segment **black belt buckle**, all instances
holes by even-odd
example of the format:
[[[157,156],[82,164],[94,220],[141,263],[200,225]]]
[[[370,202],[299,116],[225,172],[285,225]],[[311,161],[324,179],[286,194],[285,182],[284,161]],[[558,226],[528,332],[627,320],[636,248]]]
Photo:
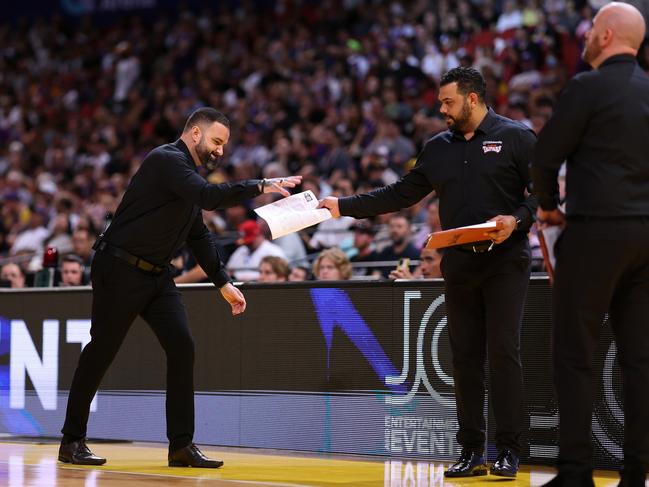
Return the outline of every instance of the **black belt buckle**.
[[[160,273],[161,269],[161,268],[147,261],[145,261],[141,259],[137,259],[136,263],[136,267],[147,272]]]
[[[140,258],[136,258],[134,265],[135,267],[145,272],[157,275],[161,274],[164,269],[162,267],[158,266]]]

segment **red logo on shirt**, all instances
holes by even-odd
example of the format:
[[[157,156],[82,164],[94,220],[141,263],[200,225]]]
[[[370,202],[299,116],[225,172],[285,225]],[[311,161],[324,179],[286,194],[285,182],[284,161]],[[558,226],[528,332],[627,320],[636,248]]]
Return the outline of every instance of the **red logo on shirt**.
[[[482,150],[483,148],[483,153],[486,154],[490,152],[499,153],[501,153],[500,152],[502,148],[502,141],[485,141],[484,140]]]

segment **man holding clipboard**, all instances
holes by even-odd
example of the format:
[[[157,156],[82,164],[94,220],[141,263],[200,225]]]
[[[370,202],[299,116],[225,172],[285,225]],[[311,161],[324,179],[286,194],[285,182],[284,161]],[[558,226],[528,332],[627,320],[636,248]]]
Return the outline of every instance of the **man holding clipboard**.
[[[369,193],[339,199],[331,197],[321,200],[320,207],[327,207],[334,217],[345,215],[364,218],[409,207],[434,190],[438,194],[441,225],[445,230],[492,221],[494,226],[480,230],[477,240],[449,247],[444,253],[441,266],[446,288],[446,302],[453,361],[459,431],[457,439],[463,450],[458,462],[444,474],[449,477],[463,477],[488,474],[484,454],[485,440],[484,398],[485,394],[484,364],[488,348],[490,368],[491,397],[497,424],[496,443],[499,453],[491,469],[492,475],[516,477],[521,449],[520,438],[524,417],[519,339],[522,312],[530,275],[530,252],[527,233],[536,213],[536,199],[525,191],[530,187],[529,167],[535,144],[535,134],[523,125],[495,113],[485,105],[485,81],[476,69],[459,67],[451,70],[441,78],[439,100],[449,129],[431,138],[425,145],[414,168],[397,182]]]

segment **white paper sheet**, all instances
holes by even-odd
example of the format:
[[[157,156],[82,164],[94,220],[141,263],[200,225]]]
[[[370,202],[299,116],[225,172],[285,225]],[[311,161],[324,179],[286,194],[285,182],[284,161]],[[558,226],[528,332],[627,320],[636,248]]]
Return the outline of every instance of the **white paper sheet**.
[[[283,198],[275,202],[261,207],[254,210],[258,215],[266,221],[271,231],[273,239],[295,232],[307,227],[314,225],[331,218],[331,214],[329,210],[325,208],[317,209],[318,204],[318,200],[312,191],[306,191]]]
[[[461,227],[459,228],[466,228],[468,229],[473,228],[494,229],[495,229],[497,225],[497,221],[489,221],[484,223]]]

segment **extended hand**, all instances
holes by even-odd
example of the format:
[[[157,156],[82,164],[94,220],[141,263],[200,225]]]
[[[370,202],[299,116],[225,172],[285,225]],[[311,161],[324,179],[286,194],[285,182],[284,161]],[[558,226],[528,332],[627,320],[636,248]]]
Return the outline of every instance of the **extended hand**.
[[[393,270],[392,270],[389,275],[389,279],[393,280],[398,279],[414,279],[414,277],[410,270],[403,268],[397,268]]]
[[[516,227],[516,218],[511,215],[498,215],[488,220],[491,221],[502,222],[503,226],[501,229],[488,232],[486,235],[497,244],[499,244],[506,240],[512,233]]]
[[[538,225],[541,230],[550,226],[564,226],[566,222],[565,216],[563,212],[557,208],[550,210],[544,210],[538,207],[537,214]]]
[[[239,289],[235,287],[232,283],[228,283],[221,287],[220,291],[224,299],[231,305],[232,311],[232,315],[235,316],[244,312],[246,308],[246,301],[244,296]]]
[[[341,216],[338,202],[338,198],[330,196],[320,200],[319,204],[317,208],[327,208],[331,213],[333,218],[337,218]]]
[[[263,188],[263,193],[270,193],[274,192],[282,194],[284,196],[289,196],[290,194],[285,188],[292,188],[300,184],[302,180],[302,176],[288,176],[290,177],[280,178],[264,179]]]

